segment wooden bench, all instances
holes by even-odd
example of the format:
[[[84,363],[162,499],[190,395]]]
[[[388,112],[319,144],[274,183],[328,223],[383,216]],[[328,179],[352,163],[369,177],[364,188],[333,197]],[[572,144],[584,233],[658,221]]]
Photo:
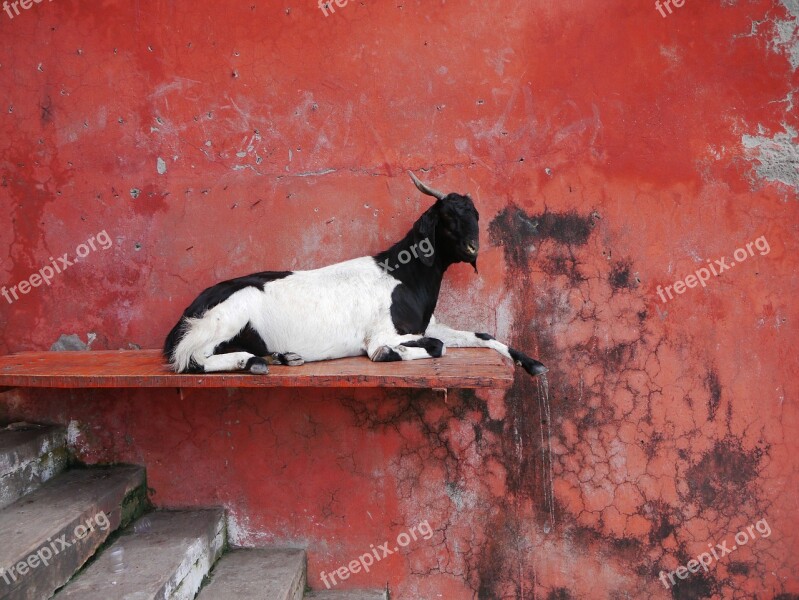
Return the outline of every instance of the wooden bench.
[[[0,388],[27,387],[66,388],[239,388],[315,387],[426,388],[440,389],[475,388],[507,389],[513,383],[513,365],[492,349],[448,349],[445,356],[437,359],[383,363],[373,363],[365,357],[358,357],[311,363],[297,367],[271,366],[269,375],[228,373],[193,375],[180,375],[168,370],[159,350],[59,352],[25,352],[0,357]]]

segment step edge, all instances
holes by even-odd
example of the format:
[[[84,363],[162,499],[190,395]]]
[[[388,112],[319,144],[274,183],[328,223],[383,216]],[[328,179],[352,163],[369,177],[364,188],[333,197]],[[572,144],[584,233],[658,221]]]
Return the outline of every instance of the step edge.
[[[34,436],[14,446],[10,446],[6,450],[0,449],[0,478],[13,472],[19,467],[27,463],[37,460],[42,456],[60,449],[68,450],[66,429],[59,426],[46,426]],[[0,431],[0,437],[2,437],[2,431]]]
[[[297,553],[291,559],[297,559],[298,564],[291,575],[291,579],[285,589],[285,593],[273,600],[302,600],[305,591],[307,578],[307,554],[305,548],[277,546],[277,547],[267,546],[269,547],[230,547],[228,552],[221,556],[217,564],[208,576],[212,578],[220,563],[226,559],[230,560],[232,555],[250,551],[271,553],[286,552]],[[218,580],[210,579],[200,590],[197,596],[197,600],[204,600],[203,593],[208,600],[212,598],[206,592],[217,592],[214,588]]]
[[[146,478],[144,469],[140,468],[138,470],[127,473],[123,481],[120,473],[119,485],[125,484],[122,488],[116,487],[85,502],[79,514],[75,513],[58,521],[52,521],[51,534],[43,539],[58,539],[66,532],[69,536],[79,524],[86,522],[86,513],[112,501],[114,496],[120,499],[111,503],[112,510],[122,506],[136,491],[146,486]],[[42,540],[32,540],[32,545],[22,549],[16,549],[13,551],[23,557],[29,556],[42,546]],[[56,486],[60,477],[56,476],[20,500],[28,498],[48,486]],[[101,509],[94,512],[91,516],[94,517],[104,511],[108,517],[107,511]],[[0,511],[3,512],[14,507],[15,503]],[[122,493],[114,493],[117,489]],[[4,557],[0,556],[0,564]]]
[[[226,514],[224,509],[213,507],[211,508],[164,510],[153,511],[141,515],[138,520],[156,513],[163,514],[209,513],[209,521],[198,528],[183,550],[183,555],[178,564],[173,568],[166,569],[167,573],[156,582],[159,586],[149,597],[153,599],[172,600],[193,599],[198,587],[192,592],[193,582],[187,579],[191,574],[191,565],[208,558],[208,564],[200,567],[201,576],[197,580],[197,587],[201,583],[223,551],[226,538]],[[135,521],[117,534],[113,541],[102,548],[95,558],[106,552],[110,552],[118,545],[126,544],[125,538],[129,537],[134,530]],[[89,565],[68,581],[59,591],[53,600],[66,597],[69,593],[69,586],[80,581],[80,576],[96,577],[90,570],[93,565]],[[85,598],[102,597],[94,595],[95,591],[81,590]],[[196,546],[196,555],[189,555],[192,546]],[[85,585],[95,583],[89,580]],[[207,552],[203,553],[203,548],[208,548]],[[186,583],[192,584],[186,588]],[[187,561],[191,561],[187,566]]]
[[[25,463],[15,470],[0,475],[0,510],[12,505],[19,500],[32,493],[49,481],[65,471],[69,465],[70,459],[69,451],[65,447],[53,449],[53,450]]]
[[[60,539],[73,533],[79,525],[84,525],[88,519],[84,517],[91,512],[91,519],[104,512],[109,522],[108,530],[96,529],[102,533],[92,538],[89,534],[80,540],[70,539],[72,550],[66,553],[60,561],[73,561],[75,565],[55,579],[55,588],[46,587],[47,598],[51,596],[61,589],[89,564],[114,533],[127,525],[126,519],[136,512],[135,508],[130,513],[130,507],[138,505],[138,510],[143,510],[147,502],[146,477],[143,468],[130,471],[123,491],[118,500],[111,503],[111,509],[94,511],[98,505],[109,501],[108,494],[96,500],[91,507],[86,507],[81,514],[59,529],[57,533],[45,539],[44,544],[40,541],[29,553],[21,555],[23,560],[28,562],[31,556],[36,556],[47,544],[47,540]],[[19,594],[24,590],[33,590],[42,595],[46,590],[39,590],[40,578],[28,580],[26,574],[18,581],[14,581],[15,585],[5,588],[8,594]],[[89,549],[81,560],[82,553],[75,554],[78,548]],[[119,511],[119,521],[114,524],[116,520],[113,514]],[[20,560],[12,563],[15,567],[24,561]],[[58,563],[54,561],[47,564],[51,568]],[[28,572],[34,573],[38,565]],[[0,586],[4,580],[0,577]],[[126,516],[126,506],[129,510]]]

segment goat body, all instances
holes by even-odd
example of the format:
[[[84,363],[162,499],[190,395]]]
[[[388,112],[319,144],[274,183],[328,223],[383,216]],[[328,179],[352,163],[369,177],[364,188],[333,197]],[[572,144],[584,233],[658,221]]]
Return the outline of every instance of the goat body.
[[[446,347],[489,347],[512,359],[533,376],[546,372],[545,366],[485,334],[454,330],[436,322],[433,316],[444,272],[454,262],[468,262],[476,268],[478,249],[478,214],[469,196],[447,195],[428,188],[411,174],[419,190],[438,199],[422,216],[404,238],[389,249],[373,257],[361,257],[313,270],[288,272],[262,272],[222,282],[203,291],[185,311],[166,339],[163,352],[176,372],[209,372],[243,370],[265,375],[269,364],[299,365],[308,362],[367,354],[372,361],[410,360],[442,356]]]

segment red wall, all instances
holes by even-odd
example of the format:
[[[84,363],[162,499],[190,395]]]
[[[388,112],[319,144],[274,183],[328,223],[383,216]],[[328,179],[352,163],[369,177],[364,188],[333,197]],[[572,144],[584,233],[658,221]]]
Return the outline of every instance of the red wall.
[[[480,275],[460,264],[447,275],[438,315],[455,326],[491,331],[542,359],[550,368],[548,391],[522,374],[508,394],[340,392],[151,391],[6,393],[0,405],[0,418],[69,422],[76,451],[86,462],[129,461],[147,465],[153,500],[159,506],[222,504],[231,511],[235,542],[307,544],[311,582],[426,519],[436,533],[343,582],[340,588],[389,584],[397,598],[690,598],[797,597],[799,568],[796,255],[798,168],[799,11],[795,1],[688,2],[663,17],[651,2],[569,0],[561,2],[352,2],[326,17],[313,2],[59,1],[34,5],[12,19],[0,11],[0,199],[12,222],[0,231],[3,285],[10,288],[102,231],[114,242],[109,250],[84,248],[85,258],[11,303],[0,296],[0,352],[48,348],[63,335],[77,334],[94,349],[156,346],[198,290],[220,279],[260,270],[309,268],[381,250],[404,233],[430,201],[414,190],[404,171],[413,168],[435,187],[472,194],[482,217]],[[667,590],[657,577],[764,519],[771,530]],[[657,292],[723,256],[737,265],[664,303]],[[743,262],[732,252],[762,238]]]

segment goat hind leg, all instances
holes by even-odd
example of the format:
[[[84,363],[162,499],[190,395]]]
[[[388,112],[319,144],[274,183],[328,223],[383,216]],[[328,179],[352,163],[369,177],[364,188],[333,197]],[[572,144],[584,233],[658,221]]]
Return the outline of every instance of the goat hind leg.
[[[386,362],[404,360],[413,360],[433,358],[437,358],[445,354],[446,349],[444,343],[439,339],[417,335],[406,335],[402,336],[395,336],[379,337],[372,341],[367,349],[367,354],[373,362]]]
[[[217,354],[207,357],[203,361],[202,366],[205,373],[231,371],[249,371],[250,373],[262,375],[268,374],[268,362],[263,358],[259,357],[247,352],[229,352],[231,353]]]

